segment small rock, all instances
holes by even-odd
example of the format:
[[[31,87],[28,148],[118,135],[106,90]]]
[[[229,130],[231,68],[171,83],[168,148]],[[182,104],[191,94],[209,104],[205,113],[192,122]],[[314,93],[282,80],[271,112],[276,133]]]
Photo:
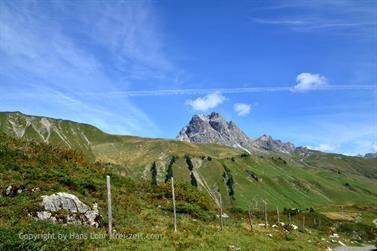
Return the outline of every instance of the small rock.
[[[93,210],[88,210],[85,214],[85,215],[88,220],[89,225],[92,226],[98,227],[99,225],[98,221],[99,219],[99,214],[98,207],[97,203],[94,203],[93,206]]]
[[[42,212],[37,212],[37,217],[41,220],[46,220],[50,219],[51,215],[51,213],[47,211],[40,211]]]
[[[25,187],[23,185],[19,186],[16,187],[16,186],[9,185],[4,192],[5,196],[13,197],[17,195],[18,194],[22,193]]]
[[[232,251],[237,251],[241,250],[241,248],[234,245],[229,245],[229,250]]]
[[[269,233],[269,234],[266,235],[271,238],[273,237],[273,235]]]
[[[40,192],[40,188],[38,187],[34,188],[33,187],[32,192]]]
[[[333,238],[339,238],[339,235],[336,233],[333,234],[328,237]]]
[[[8,196],[12,196],[13,195],[14,197],[13,192],[13,188],[11,185],[7,187],[5,191],[5,195]]]
[[[228,217],[230,216],[225,213],[223,213],[222,216],[222,218],[230,218]],[[217,218],[221,217],[219,216],[221,215],[216,215]]]

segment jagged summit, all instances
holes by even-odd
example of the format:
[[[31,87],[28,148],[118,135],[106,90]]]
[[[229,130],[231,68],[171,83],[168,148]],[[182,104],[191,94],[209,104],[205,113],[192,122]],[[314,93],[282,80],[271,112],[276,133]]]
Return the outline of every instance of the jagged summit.
[[[178,134],[177,139],[182,141],[191,142],[216,143],[235,147],[246,148],[250,145],[251,141],[246,134],[241,131],[233,121],[228,122],[218,113],[213,112],[209,115],[194,115],[188,125],[183,128]]]
[[[178,140],[189,142],[215,143],[240,148],[248,152],[258,150],[267,151],[271,151],[287,153],[293,152],[295,150],[295,146],[290,143],[284,143],[279,140],[274,140],[270,135],[264,135],[254,140],[249,137],[232,121],[227,122],[219,113],[213,112],[211,114],[207,115],[202,114],[194,115],[189,123],[181,130],[177,136]]]

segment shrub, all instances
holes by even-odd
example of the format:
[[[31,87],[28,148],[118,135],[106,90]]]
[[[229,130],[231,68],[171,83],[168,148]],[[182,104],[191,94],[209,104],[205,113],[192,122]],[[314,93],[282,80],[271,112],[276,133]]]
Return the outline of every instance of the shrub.
[[[192,171],[194,167],[190,157],[189,155],[185,155],[185,158],[187,166],[190,171]]]
[[[176,160],[176,156],[173,156],[168,165],[167,169],[167,173],[165,177],[165,183],[169,181],[171,178],[172,176],[173,178],[173,168],[172,170],[173,164],[174,164]]]
[[[181,201],[197,205],[201,208],[205,210],[210,210],[212,207],[212,203],[208,195],[204,192],[200,191],[191,185],[186,183],[182,183],[178,182],[179,183],[175,183],[175,192],[176,202]],[[164,198],[171,199],[172,197],[171,186],[170,182],[156,186],[153,190],[152,193],[154,197],[159,199]]]
[[[182,201],[178,201],[176,204],[176,212],[178,213],[189,214],[189,215],[199,219],[206,220],[210,219],[210,216],[209,211],[204,210],[196,204],[193,204]]]
[[[151,172],[152,179],[151,182],[152,185],[155,186],[157,185],[157,169],[156,162],[153,162],[153,163],[150,170]]]

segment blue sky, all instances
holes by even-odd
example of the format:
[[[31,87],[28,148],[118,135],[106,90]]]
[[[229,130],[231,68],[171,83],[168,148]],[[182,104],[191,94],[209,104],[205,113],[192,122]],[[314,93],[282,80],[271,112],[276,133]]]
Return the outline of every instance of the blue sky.
[[[377,2],[344,0],[322,1],[202,1],[101,1],[97,0],[63,1],[36,1],[2,0],[0,4],[0,110],[63,118],[92,124],[107,132],[152,137],[173,138],[195,113],[221,112],[227,120],[233,120],[252,138],[268,133],[275,138],[320,150],[348,154],[362,154],[377,150],[376,104],[377,64]]]

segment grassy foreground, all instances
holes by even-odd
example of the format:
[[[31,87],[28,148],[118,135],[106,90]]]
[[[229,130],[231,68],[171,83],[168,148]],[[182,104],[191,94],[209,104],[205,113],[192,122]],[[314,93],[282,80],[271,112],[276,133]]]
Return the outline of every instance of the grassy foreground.
[[[63,149],[50,145],[31,142],[13,138],[0,133],[0,188],[2,192],[10,185],[21,188],[22,192],[12,197],[0,195],[0,250],[236,250],[240,248],[244,250],[324,250],[328,247],[340,246],[339,240],[347,245],[360,245],[372,243],[376,237],[376,228],[372,226],[370,220],[377,217],[375,205],[364,205],[362,208],[350,205],[346,207],[340,219],[330,215],[333,219],[311,209],[291,217],[293,224],[298,225],[299,229],[262,227],[257,224],[264,223],[264,214],[257,208],[253,208],[253,232],[250,228],[246,211],[229,207],[224,210],[230,217],[225,219],[223,232],[219,226],[219,220],[216,216],[217,210],[208,194],[187,183],[176,183],[178,232],[173,234],[170,182],[154,185],[150,182],[131,179],[113,173],[111,165],[105,165],[89,161],[82,155],[72,150]],[[68,192],[76,195],[86,204],[98,203],[100,212],[103,217],[102,224],[99,229],[83,226],[58,224],[30,219],[28,213],[39,210],[40,195],[49,195],[56,192]],[[111,175],[113,202],[114,239],[108,239],[106,232],[107,225],[105,179],[106,174]],[[268,214],[269,223],[273,224],[276,220],[275,212],[271,210]],[[288,216],[281,211],[281,220],[288,223]],[[356,212],[362,215],[355,218],[343,217]],[[337,233],[340,238],[330,238],[331,233]],[[340,212],[328,207],[329,212]],[[40,191],[35,192],[31,190],[38,187]],[[305,226],[301,226],[305,216]]]

